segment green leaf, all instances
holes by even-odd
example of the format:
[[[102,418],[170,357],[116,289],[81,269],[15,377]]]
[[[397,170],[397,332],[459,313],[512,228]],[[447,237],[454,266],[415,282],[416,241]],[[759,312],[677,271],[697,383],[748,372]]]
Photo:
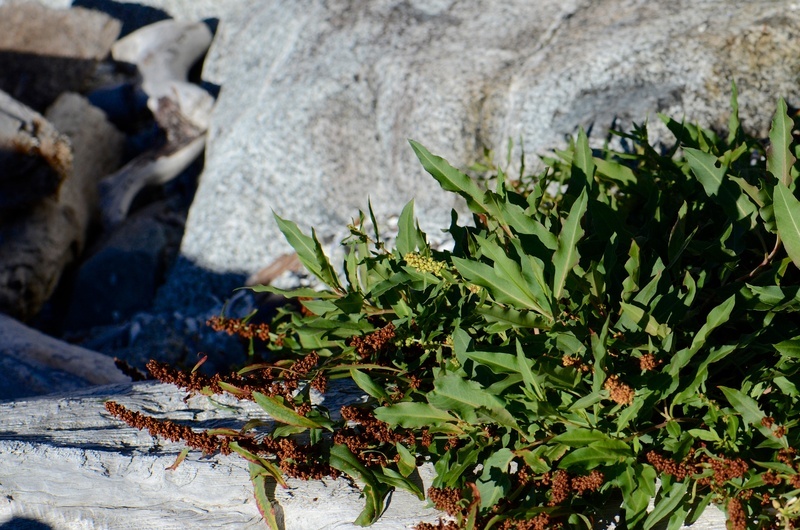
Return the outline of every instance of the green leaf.
[[[489,393],[481,387],[479,383],[466,380],[455,374],[448,374],[436,379],[434,383],[434,389],[428,396],[429,403],[440,410],[451,410],[455,412],[466,421],[472,423],[476,422],[476,410],[482,406],[488,409],[497,408],[502,409],[506,407],[506,403],[500,398]]]
[[[670,333],[670,328],[665,324],[661,324],[651,315],[647,313],[641,308],[635,305],[622,302],[620,304],[621,312],[621,316],[627,317],[630,321],[634,323],[638,329],[642,329],[649,335],[663,339]]]
[[[783,341],[779,343],[774,345],[775,349],[784,357],[800,359],[800,338],[796,338],[789,340]]]
[[[739,117],[738,90],[735,81],[731,80],[731,97],[730,101],[731,109],[731,114],[729,118],[728,129],[728,136],[726,141],[728,145],[732,145],[742,133]]]
[[[578,195],[579,191],[582,193],[589,185],[592,181],[595,171],[595,165],[592,157],[592,153],[588,143],[588,139],[586,134],[582,127],[579,130],[577,140],[575,144],[568,191],[571,195]]]
[[[253,397],[256,403],[275,420],[279,422],[298,427],[313,428],[326,428],[331,431],[333,429],[328,425],[324,426],[314,421],[299,414],[282,403],[282,398],[267,396],[258,392],[253,392]]]
[[[742,417],[747,424],[756,425],[760,425],[761,421],[765,416],[754,399],[742,393],[741,391],[731,388],[720,386],[719,388],[724,394],[726,398],[731,405]]]
[[[429,404],[412,402],[401,402],[393,405],[376,408],[374,412],[376,418],[391,425],[398,425],[404,428],[422,428],[430,426],[440,426],[445,423],[454,423],[458,421],[457,418],[446,412]]]
[[[401,474],[406,477],[410,476],[417,468],[416,463],[416,458],[402,443],[398,442],[395,445],[397,451],[400,459],[397,464]]]
[[[255,464],[250,464],[251,479],[254,489],[254,497],[259,511],[271,530],[281,530],[283,526],[278,523],[274,502],[270,497],[267,491],[266,480],[265,475],[257,472],[254,473],[254,469],[259,467]]]
[[[793,121],[787,114],[787,105],[782,97],[778,103],[769,134],[770,142],[770,146],[767,153],[767,169],[779,182],[785,186],[791,185],[791,168],[796,160],[791,151]]]
[[[676,508],[681,505],[687,492],[689,485],[689,481],[673,482],[669,491],[658,499],[657,503],[644,522],[643,530],[649,530],[655,526],[661,520],[675,512]]]
[[[477,482],[477,487],[480,494],[481,508],[490,508],[503,498],[507,496],[511,487],[511,483],[508,472],[509,465],[515,457],[514,453],[509,449],[504,447],[491,454],[483,463],[483,471]]]
[[[778,233],[786,249],[787,253],[796,267],[800,268],[800,202],[796,199],[791,191],[780,181],[775,187],[773,195],[775,220],[777,225]]]
[[[372,397],[378,400],[378,401],[386,403],[391,401],[388,395],[382,386],[378,385],[366,374],[354,368],[350,368],[350,374],[352,379],[362,390]]]
[[[562,469],[578,468],[585,469],[592,469],[599,466],[610,466],[624,461],[632,455],[630,447],[622,441],[609,438],[605,440],[593,442],[587,446],[578,448],[570,452],[559,462],[558,467]]]
[[[527,290],[520,290],[518,286],[522,280],[521,273],[516,278],[508,278],[495,268],[483,263],[453,256],[452,260],[460,275],[470,282],[480,286],[486,288],[496,301],[513,305],[516,309],[530,309],[550,318],[549,312],[543,308],[539,304]]]
[[[414,202],[412,199],[403,209],[399,218],[398,225],[398,233],[395,244],[398,251],[401,256],[415,252],[416,249],[423,250],[427,249],[427,244],[418,227],[414,215]]]
[[[554,282],[552,291],[554,299],[558,300],[562,298],[567,277],[578,262],[579,258],[577,246],[578,242],[585,232],[581,226],[581,221],[586,211],[588,202],[588,192],[584,189],[573,205],[564,224],[558,239],[558,248],[555,253],[553,259],[555,270]]]
[[[377,480],[389,486],[405,490],[416,496],[419,500],[424,501],[425,499],[425,495],[418,485],[411,480],[392,469],[384,466],[379,473],[374,473]]]
[[[279,228],[296,252],[300,261],[307,269],[324,283],[335,289],[341,289],[337,274],[326,257],[313,229],[311,238],[301,232],[297,225],[291,221],[283,219],[273,212],[274,217]]]
[[[721,325],[727,322],[734,307],[736,298],[734,294],[724,302],[710,311],[707,318],[706,322],[694,336],[691,346],[678,351],[673,357],[669,364],[665,369],[665,372],[676,378],[681,369],[686,366],[698,351],[704,346],[707,339],[711,332]]]
[[[442,188],[447,191],[455,192],[465,198],[470,209],[476,213],[487,213],[483,200],[484,193],[473,179],[453,167],[443,158],[433,155],[419,143],[409,139],[412,148],[426,171],[437,180]]]
[[[372,472],[365,467],[345,445],[333,445],[330,450],[330,457],[329,464],[333,467],[355,479],[364,482],[363,491],[366,503],[364,509],[354,523],[358,526],[368,526],[376,522],[383,511],[385,497],[392,488],[380,483]]]
[[[281,471],[275,464],[243,448],[235,441],[230,441],[229,448],[250,462],[250,471],[252,476],[254,472],[258,474],[264,474],[268,475],[279,484],[283,487],[288,487]]]
[[[700,182],[708,196],[715,200],[734,221],[749,218],[757,212],[756,207],[735,183],[726,178],[727,167],[723,166],[717,168],[718,158],[712,154],[686,147],[684,151],[691,170]]]

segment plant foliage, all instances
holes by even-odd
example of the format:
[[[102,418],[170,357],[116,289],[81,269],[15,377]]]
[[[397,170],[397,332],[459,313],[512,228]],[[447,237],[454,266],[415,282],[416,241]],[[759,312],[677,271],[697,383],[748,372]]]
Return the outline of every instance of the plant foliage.
[[[275,451],[238,437],[235,447],[250,463],[259,504],[268,521],[274,521],[263,478],[283,476],[312,461],[353,478],[362,486],[366,505],[356,524],[369,525],[381,515],[388,491],[402,487],[453,516],[439,528],[487,529],[593,527],[616,511],[622,528],[678,527],[696,520],[710,502],[725,508],[731,529],[790,527],[800,519],[800,461],[796,451],[800,438],[800,206],[796,190],[794,124],[781,100],[774,118],[768,147],[742,132],[734,89],[728,138],[702,128],[661,117],[678,141],[665,155],[648,145],[645,125],[621,135],[629,152],[592,151],[583,132],[539,174],[513,181],[491,163],[485,166],[495,186],[485,186],[412,140],[411,146],[424,167],[443,188],[464,198],[473,215],[469,224],[452,214],[450,251],[433,250],[415,221],[412,201],[403,210],[392,249],[361,213],[351,226],[341,278],[330,264],[315,236],[304,235],[293,222],[276,218],[300,259],[328,289],[284,291],[265,285],[253,290],[279,293],[298,302],[282,309],[270,325],[268,346],[277,361],[243,369],[237,379],[205,387],[209,393],[225,390],[257,402],[279,423],[267,438],[293,440],[306,432],[308,460],[270,460]],[[351,378],[369,397],[368,403],[343,409],[341,421],[310,401],[309,381],[321,389],[330,378]],[[437,479],[425,493],[409,477],[423,460],[434,464]],[[280,393],[274,386],[295,380],[293,392]],[[260,387],[246,377],[267,370]]]

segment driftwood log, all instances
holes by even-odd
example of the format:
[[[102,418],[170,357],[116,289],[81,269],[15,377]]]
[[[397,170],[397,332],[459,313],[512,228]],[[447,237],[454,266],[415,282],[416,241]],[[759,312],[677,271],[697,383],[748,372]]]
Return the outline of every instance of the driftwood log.
[[[165,530],[208,528],[267,529],[256,507],[245,460],[237,457],[216,455],[206,459],[193,452],[174,472],[166,469],[173,464],[184,445],[154,440],[149,434],[133,429],[109,416],[103,402],[110,398],[129,408],[160,418],[168,418],[194,428],[241,427],[248,417],[269,418],[253,403],[222,399],[232,410],[220,408],[204,397],[193,397],[184,404],[185,393],[169,385],[150,382],[97,388],[67,395],[0,403],[0,463],[0,525],[34,519],[55,529],[80,528],[87,530],[134,528],[157,528]],[[274,492],[278,514],[286,530],[357,529],[353,524],[364,504],[359,491],[346,480],[305,481],[289,479],[289,488],[275,487]],[[436,522],[440,514],[406,492],[394,492],[382,518],[371,529],[392,530],[409,529],[420,521]],[[325,394],[325,404],[332,410],[361,399],[360,389],[339,387]],[[424,489],[429,487],[433,469],[429,466],[420,474]]]
[[[55,196],[61,184],[72,171],[72,150],[68,138],[55,129],[43,116],[17,101],[4,92],[0,91],[0,218],[7,218],[19,211],[30,207],[44,198]]]
[[[0,400],[68,391],[95,385],[128,382],[128,377],[123,375],[115,366],[112,358],[102,354],[63,342],[32,329],[10,317],[0,314]]]
[[[97,64],[107,56],[121,29],[121,22],[100,11],[82,8],[60,9],[50,9],[37,2],[10,2],[0,6],[0,88],[18,100],[42,112],[62,93],[67,91],[82,92],[88,90],[94,81]]]
[[[67,136],[72,146],[72,172],[62,183],[56,196],[46,197],[20,215],[15,215],[0,224],[0,311],[25,320],[35,315],[54,290],[64,268],[78,256],[84,246],[86,233],[90,220],[97,210],[97,184],[101,178],[115,170],[119,165],[124,138],[106,119],[103,113],[80,96],[73,94],[63,94],[53,105],[45,116],[54,129]]]

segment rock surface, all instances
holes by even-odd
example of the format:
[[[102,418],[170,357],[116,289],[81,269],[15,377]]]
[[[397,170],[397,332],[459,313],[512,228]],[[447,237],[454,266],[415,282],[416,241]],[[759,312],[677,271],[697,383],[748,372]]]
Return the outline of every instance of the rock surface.
[[[195,397],[184,403],[185,394],[171,386],[154,383],[101,387],[68,395],[0,403],[0,462],[0,526],[29,518],[48,525],[52,530],[157,528],[167,530],[207,528],[265,529],[254,502],[245,460],[237,457],[214,456],[207,459],[193,453],[174,471],[168,471],[183,447],[180,443],[156,442],[149,435],[120,423],[105,412],[104,401],[112,398],[124,406],[157,417],[187,423],[195,428],[242,427],[244,415],[266,419],[265,414],[253,403],[222,400],[237,409],[233,414],[213,405],[207,398]],[[358,529],[352,524],[362,508],[361,494],[344,479],[307,482],[289,479],[289,489],[277,487],[274,494],[282,510],[285,530]],[[424,520],[435,522],[440,515],[410,494],[396,491],[382,519],[372,527],[376,530],[401,530]],[[332,409],[358,399],[360,394],[343,390],[330,395]],[[432,469],[426,467],[422,477],[426,488],[430,484]]]
[[[654,115],[658,111],[717,127],[726,124],[731,80],[737,80],[745,125],[759,135],[767,130],[776,99],[782,95],[792,104],[800,104],[794,73],[800,65],[797,40],[791,37],[800,25],[800,10],[790,1],[753,4],[744,2],[680,1],[669,6],[617,0],[556,2],[506,2],[501,9],[488,0],[462,4],[447,0],[385,1],[365,3],[315,1],[227,3],[142,0],[177,17],[214,16],[221,22],[205,64],[203,79],[223,86],[212,120],[204,172],[187,224],[181,252],[192,267],[178,268],[167,286],[180,306],[198,268],[218,274],[252,274],[288,250],[272,218],[272,210],[316,229],[328,242],[370,198],[380,219],[397,213],[405,202],[414,196],[422,227],[435,237],[449,222],[449,209],[458,204],[424,173],[405,140],[412,137],[461,168],[480,159],[484,146],[503,152],[509,138],[516,142],[512,158],[514,167],[524,144],[530,166],[535,154],[563,145],[564,136],[594,124],[593,142],[600,144],[613,120],[622,130],[651,117],[653,140],[672,141]],[[226,296],[231,286],[224,284],[217,294]]]

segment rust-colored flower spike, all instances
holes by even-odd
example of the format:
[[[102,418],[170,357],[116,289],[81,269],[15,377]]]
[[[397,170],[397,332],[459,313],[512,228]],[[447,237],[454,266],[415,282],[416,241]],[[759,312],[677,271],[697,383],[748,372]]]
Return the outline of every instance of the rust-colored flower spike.
[[[395,337],[395,329],[394,324],[390,323],[385,326],[369,334],[359,337],[352,337],[350,345],[354,347],[356,352],[361,358],[366,359],[372,355],[383,351],[391,344]]]
[[[254,337],[258,337],[261,341],[268,342],[270,329],[266,323],[261,323],[257,324],[251,323],[245,323],[243,319],[222,317],[223,316],[213,316],[206,323],[215,331],[223,331],[231,335],[237,335],[249,340]]]
[[[218,452],[225,454],[231,454],[227,438],[209,435],[204,432],[195,432],[191,428],[177,424],[168,420],[159,420],[128,409],[113,401],[107,401],[105,405],[106,410],[115,417],[133,427],[142,430],[146,429],[154,437],[160,437],[175,442],[182,441],[191,448],[200,450],[205,454],[212,454]]]
[[[656,360],[655,354],[650,353],[646,353],[641,356],[639,360],[640,368],[643,371],[650,371],[655,370],[659,366],[660,362]]]

